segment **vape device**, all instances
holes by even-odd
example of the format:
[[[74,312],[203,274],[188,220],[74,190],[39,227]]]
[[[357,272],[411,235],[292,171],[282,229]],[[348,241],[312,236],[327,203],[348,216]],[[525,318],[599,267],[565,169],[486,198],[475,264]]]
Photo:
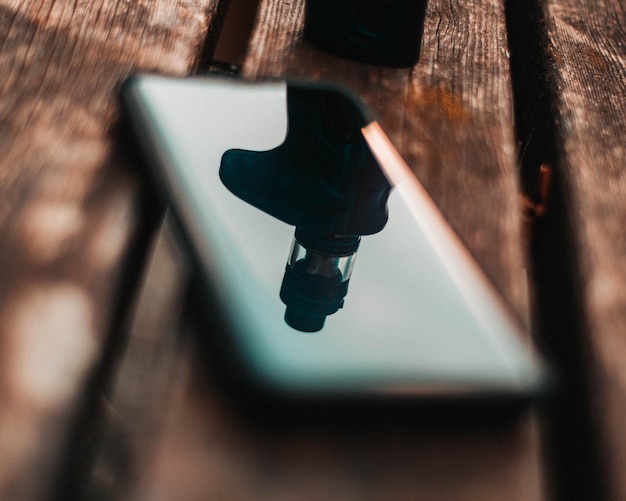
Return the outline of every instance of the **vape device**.
[[[335,313],[343,306],[361,237],[377,233],[383,229],[387,221],[387,200],[391,188],[359,130],[359,116],[351,102],[336,92],[293,87],[286,96],[288,131],[283,145],[268,151],[258,152],[235,149],[224,152],[219,171],[221,181],[235,195],[262,211],[294,227],[295,233],[279,296],[286,305],[285,321],[291,326],[305,332],[316,332],[323,328],[326,317]]]
[[[363,413],[456,408],[491,409],[520,408],[542,391],[545,373],[517,320],[467,252],[370,113],[354,96],[332,86],[274,81],[253,83],[213,77],[182,79],[148,76],[132,78],[123,89],[124,103],[154,181],[175,218],[181,238],[201,286],[198,300],[207,316],[200,333],[211,344],[210,353],[235,394],[266,409],[360,409]]]
[[[427,0],[307,0],[305,14],[305,36],[310,42],[324,50],[343,57],[373,64],[397,67],[406,67],[414,65],[419,58],[420,48]]]

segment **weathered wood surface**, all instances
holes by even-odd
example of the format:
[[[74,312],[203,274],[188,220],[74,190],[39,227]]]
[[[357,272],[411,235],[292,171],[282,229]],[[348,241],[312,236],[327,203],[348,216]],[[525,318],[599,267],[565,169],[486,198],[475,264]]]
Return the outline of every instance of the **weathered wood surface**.
[[[564,328],[562,320],[576,310],[580,318],[576,329],[580,334],[580,367],[568,367],[569,373],[583,372],[587,377],[589,401],[584,404],[591,407],[591,419],[598,452],[600,487],[609,499],[626,499],[626,343],[626,233],[623,228],[626,217],[626,14],[623,2],[612,0],[585,2],[570,0],[550,0],[543,4],[549,80],[554,84],[557,140],[557,172],[561,181],[563,214],[567,219],[569,235],[566,244],[572,263],[568,270],[573,276],[571,282],[559,285],[576,287],[570,303],[551,313],[555,319],[554,351],[567,351],[577,333]],[[568,290],[554,289],[553,295],[568,296]]]
[[[55,496],[56,481],[67,474],[68,445],[84,411],[90,383],[102,361],[112,329],[118,301],[124,297],[124,261],[136,248],[142,213],[139,181],[117,143],[117,90],[122,79],[136,69],[183,75],[192,69],[217,3],[213,0],[103,0],[81,1],[0,0],[0,429],[0,499],[43,499]]]
[[[222,401],[189,341],[189,331],[200,328],[192,322],[177,331],[176,327],[147,328],[140,322],[135,326],[112,401],[119,418],[109,427],[92,478],[91,489],[113,499],[121,493],[131,499],[417,499],[459,500],[544,499],[545,490],[537,431],[531,415],[512,427],[498,430],[373,429],[368,432],[294,429],[273,434],[246,421]],[[242,72],[248,77],[282,76],[329,79],[353,87],[379,113],[380,121],[519,316],[525,313],[522,245],[518,201],[515,142],[513,135],[512,98],[503,7],[501,3],[478,0],[467,3],[430,1],[421,60],[413,69],[391,70],[348,62],[321,53],[301,39],[303,1],[263,0]],[[163,284],[153,283],[144,304],[153,306],[161,297]],[[133,468],[118,468],[115,460],[130,449]],[[176,263],[163,240],[157,250],[157,258]],[[150,375],[158,371],[162,389],[150,387]],[[159,312],[174,309],[177,302],[165,301]],[[138,412],[132,405],[143,400],[148,411]],[[142,379],[146,382],[133,390],[128,389]],[[155,354],[146,363],[145,351]]]
[[[167,480],[151,477],[153,450],[161,441],[166,419],[173,413],[181,412],[180,397],[181,389],[187,382],[189,353],[193,348],[181,333],[181,310],[184,303],[188,273],[184,259],[177,251],[169,220],[166,218],[147,260],[145,276],[132,312],[127,345],[112,378],[112,396],[101,400],[100,426],[95,427],[95,435],[92,440],[95,445],[95,460],[78,484],[79,497],[98,500],[143,498],[148,499],[196,499],[188,494],[194,491],[190,485],[176,493],[170,492],[178,485],[206,477],[198,471],[210,472],[210,465],[198,461],[190,471],[185,470],[189,461],[195,461],[192,452],[181,447],[181,452],[171,457],[172,475]],[[206,419],[212,421],[211,410],[207,409]],[[207,399],[198,394],[198,403]],[[169,483],[173,484],[164,489],[162,485]],[[209,499],[198,495],[198,499]]]

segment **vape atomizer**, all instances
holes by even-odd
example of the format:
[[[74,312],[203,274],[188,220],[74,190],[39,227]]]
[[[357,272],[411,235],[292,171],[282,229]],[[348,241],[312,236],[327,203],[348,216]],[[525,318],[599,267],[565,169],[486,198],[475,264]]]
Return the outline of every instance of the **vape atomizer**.
[[[322,329],[327,316],[336,313],[343,305],[360,241],[360,236],[339,236],[304,230],[297,227],[280,292],[280,298],[286,304],[285,322],[293,328],[305,332],[316,332]]]

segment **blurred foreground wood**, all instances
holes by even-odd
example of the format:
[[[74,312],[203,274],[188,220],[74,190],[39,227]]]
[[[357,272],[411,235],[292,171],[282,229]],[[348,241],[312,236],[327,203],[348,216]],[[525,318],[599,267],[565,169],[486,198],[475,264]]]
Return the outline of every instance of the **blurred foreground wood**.
[[[570,0],[550,0],[540,4],[538,15],[546,72],[547,83],[553,96],[554,150],[556,181],[548,217],[536,243],[543,329],[542,336],[551,347],[552,356],[561,366],[569,387],[569,397],[554,429],[566,429],[558,446],[567,447],[558,457],[565,463],[572,456],[579,456],[577,464],[568,463],[561,475],[569,476],[570,494],[595,499],[626,499],[626,343],[626,233],[623,228],[626,217],[626,32],[626,15],[623,2],[612,0],[585,2]],[[586,420],[576,419],[577,415],[586,415]],[[576,448],[587,437],[585,444]]]
[[[137,70],[185,75],[192,69],[216,7],[216,1],[112,0],[74,1],[0,0],[0,365],[0,498],[5,500],[44,499],[58,496],[58,484],[74,472],[65,471],[72,453],[71,448],[95,390],[91,385],[101,365],[121,305],[127,298],[133,270],[125,265],[147,245],[142,229],[150,219],[143,204],[137,175],[119,146],[117,92],[124,77]]]

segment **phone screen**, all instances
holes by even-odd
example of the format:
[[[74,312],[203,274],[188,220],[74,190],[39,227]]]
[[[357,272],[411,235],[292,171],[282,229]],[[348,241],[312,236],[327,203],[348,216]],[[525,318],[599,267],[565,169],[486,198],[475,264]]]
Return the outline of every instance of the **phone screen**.
[[[155,175],[185,235],[199,275],[211,290],[211,301],[226,320],[227,329],[205,335],[228,337],[248,375],[266,388],[297,395],[357,395],[417,399],[430,395],[449,398],[496,394],[525,396],[536,392],[542,378],[542,368],[524,339],[524,332],[409,172],[402,174],[402,161],[366,109],[345,92],[326,86],[275,82],[253,83],[215,77],[180,79],[136,76],[125,87],[124,100]]]

